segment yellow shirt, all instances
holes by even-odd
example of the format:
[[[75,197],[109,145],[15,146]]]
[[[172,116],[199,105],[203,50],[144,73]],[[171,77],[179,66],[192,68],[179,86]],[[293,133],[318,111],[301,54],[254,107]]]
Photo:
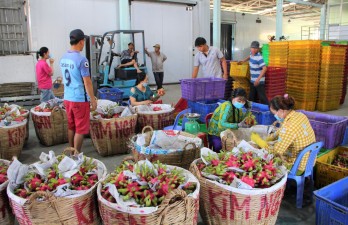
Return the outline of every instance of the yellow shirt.
[[[268,147],[268,150],[273,153],[277,153],[281,155],[286,161],[285,163],[288,169],[290,169],[294,163],[299,153],[306,147],[316,141],[314,132],[307,117],[303,114],[295,111],[291,111],[286,117],[284,121],[281,126],[276,133],[272,135],[272,139],[277,141],[273,147]],[[298,169],[299,171],[304,171],[310,153],[306,153],[303,158]]]

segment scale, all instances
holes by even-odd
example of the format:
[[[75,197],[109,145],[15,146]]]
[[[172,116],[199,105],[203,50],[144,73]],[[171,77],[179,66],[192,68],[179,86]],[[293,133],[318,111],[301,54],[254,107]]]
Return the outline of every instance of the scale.
[[[184,115],[187,119],[188,120],[185,124],[185,132],[187,132],[196,135],[200,132],[200,126],[198,122],[196,121],[200,118],[200,114],[194,113],[188,113]]]

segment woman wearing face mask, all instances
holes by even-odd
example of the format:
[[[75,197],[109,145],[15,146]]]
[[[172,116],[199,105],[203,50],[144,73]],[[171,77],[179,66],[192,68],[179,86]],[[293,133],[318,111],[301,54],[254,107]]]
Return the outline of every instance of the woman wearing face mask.
[[[231,99],[223,103],[215,110],[211,119],[209,123],[208,132],[208,137],[210,146],[213,146],[213,150],[218,153],[222,149],[222,145],[220,135],[221,132],[227,129],[238,129],[240,121],[241,123],[245,117],[245,115],[242,111],[242,107],[249,108],[249,104],[247,101],[247,96],[246,91],[242,88],[238,88],[233,91]]]
[[[132,106],[144,105],[148,105],[151,104],[159,99],[163,95],[160,91],[156,97],[153,97],[153,93],[149,87],[148,84],[149,84],[148,77],[147,75],[143,73],[139,73],[137,79],[137,85],[130,90],[130,101]]]
[[[277,132],[273,134],[266,139],[268,141],[272,141],[276,140],[276,142],[272,148],[266,145],[265,149],[270,151],[272,153],[279,154],[285,161],[286,166],[290,169],[294,163],[299,153],[306,147],[316,141],[314,132],[307,117],[303,113],[297,112],[294,109],[295,102],[293,98],[287,94],[283,96],[277,96],[272,99],[270,103],[270,110],[278,121],[281,122],[281,125]],[[299,168],[299,172],[302,173],[305,169],[309,154],[306,154],[303,159],[301,163]]]
[[[42,47],[37,53],[37,59],[38,61],[36,65],[36,74],[38,83],[38,87],[41,93],[40,102],[45,102],[51,99],[54,99],[55,97],[52,91],[52,79],[54,67],[54,60],[50,55],[50,53],[47,47]],[[50,66],[46,63],[47,59],[49,59]]]

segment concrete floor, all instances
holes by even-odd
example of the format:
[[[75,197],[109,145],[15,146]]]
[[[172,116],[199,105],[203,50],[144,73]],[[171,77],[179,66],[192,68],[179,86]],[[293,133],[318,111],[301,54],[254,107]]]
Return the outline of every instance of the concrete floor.
[[[286,193],[282,203],[278,217],[277,224],[280,225],[311,225],[315,224],[315,204],[309,204],[302,209],[297,209],[295,206],[295,197],[294,193]],[[46,147],[40,144],[36,136],[32,121],[30,121],[29,139],[20,156],[19,160],[23,163],[29,164],[37,161],[41,152],[47,152],[52,149],[57,154],[61,153],[68,144],[63,144],[50,147]],[[113,170],[121,161],[126,155],[121,155],[106,157],[100,157],[95,150],[90,139],[86,138],[84,141],[82,151],[88,156],[96,158],[102,161],[106,166],[109,172]],[[179,85],[166,85],[165,88],[167,93],[163,98],[163,103],[176,103],[181,95],[181,90]],[[347,102],[338,110],[327,112],[331,114],[344,116],[348,116],[348,103]],[[200,218],[199,225],[204,225]]]

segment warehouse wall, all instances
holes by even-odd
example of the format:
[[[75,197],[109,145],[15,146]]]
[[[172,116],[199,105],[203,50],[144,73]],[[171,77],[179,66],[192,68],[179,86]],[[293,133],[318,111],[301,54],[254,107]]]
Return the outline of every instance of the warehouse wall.
[[[248,55],[250,51],[249,46],[252,41],[257,40],[262,44],[268,42],[267,35],[275,35],[276,21],[274,17],[261,16],[252,14],[247,14],[243,16],[241,13],[230,12],[226,11],[222,11],[221,18],[222,23],[235,23],[235,49],[234,60],[240,60],[244,58]],[[310,22],[303,21],[299,20],[295,20],[289,23],[288,22],[288,18],[283,18],[283,32],[284,36],[289,36],[290,40],[297,40],[301,39],[301,26],[314,25]],[[261,19],[262,23],[256,23],[256,19],[259,17]],[[211,10],[211,21],[213,16],[213,12]]]

